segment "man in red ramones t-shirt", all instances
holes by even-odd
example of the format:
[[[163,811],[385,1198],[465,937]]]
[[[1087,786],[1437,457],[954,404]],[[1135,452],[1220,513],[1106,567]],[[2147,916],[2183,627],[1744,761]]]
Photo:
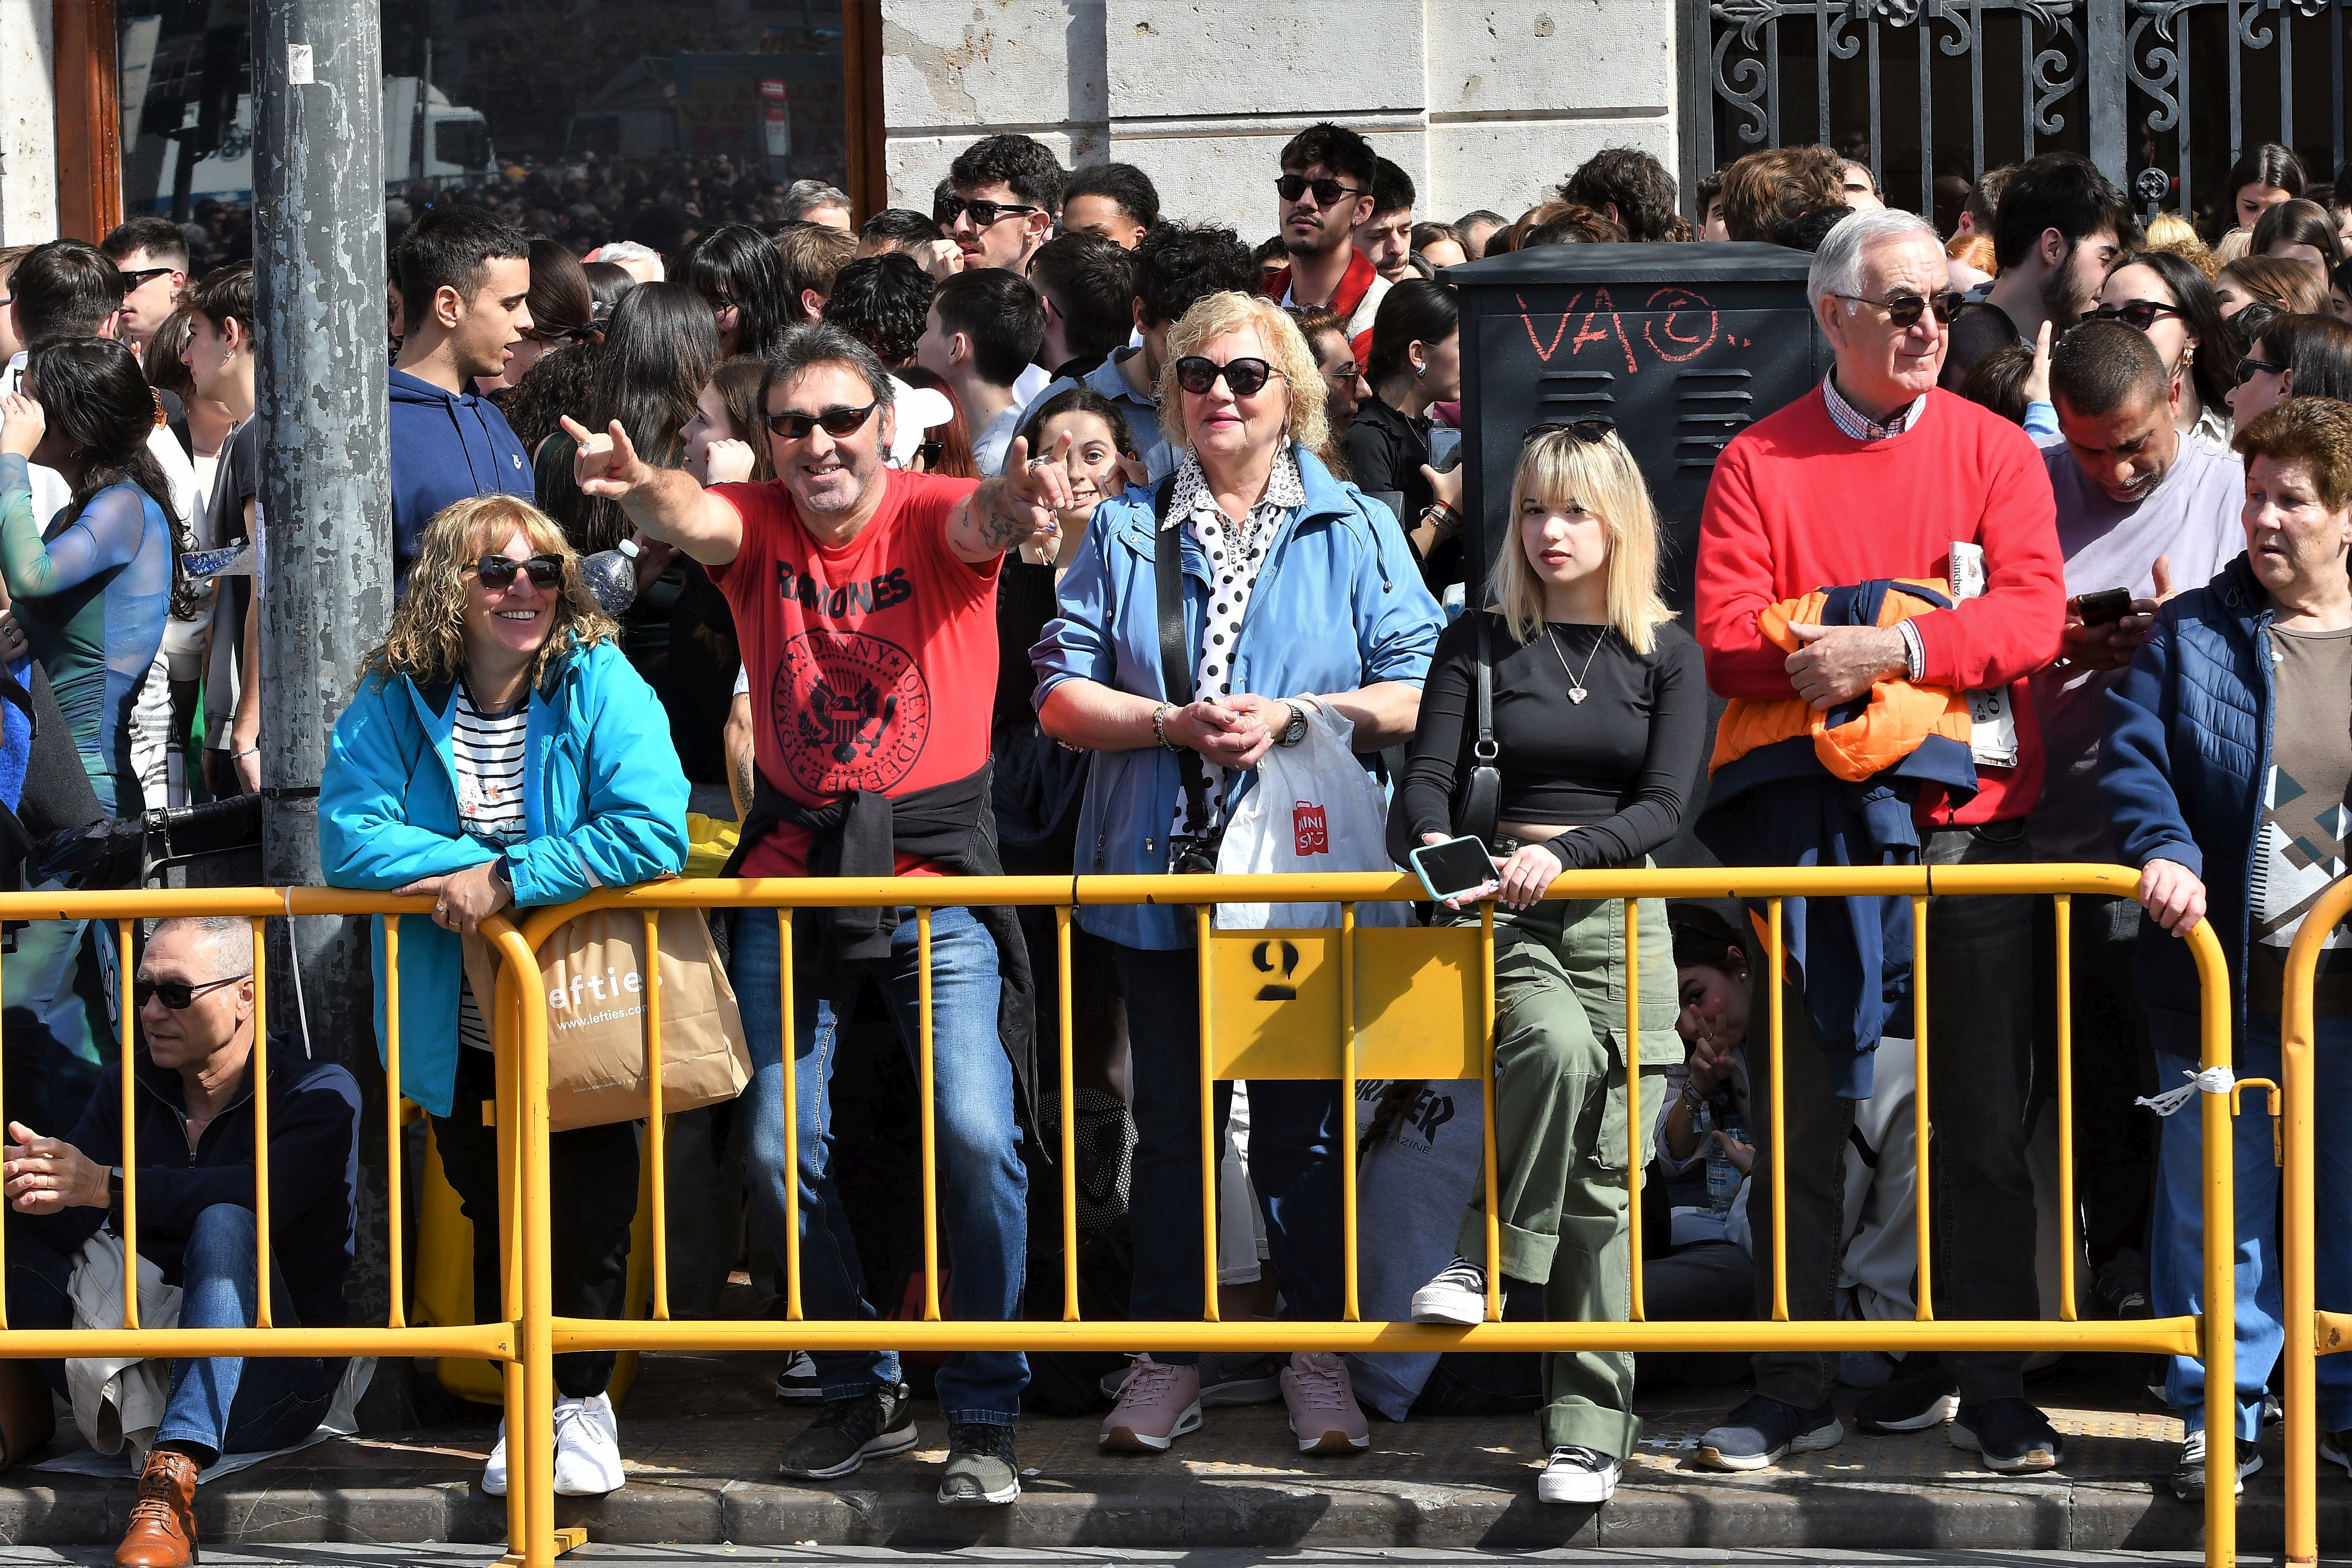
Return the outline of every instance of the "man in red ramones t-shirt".
[[[1836,362],[1824,384],[1738,434],[1717,458],[1701,521],[1694,619],[1712,691],[1727,698],[1804,701],[1829,712],[1892,679],[1973,693],[1976,794],[1957,805],[1939,784],[1919,784],[1914,812],[1918,861],[1935,867],[2025,862],[2024,820],[2039,796],[2043,763],[2025,680],[2059,655],[2065,596],[2052,488],[2039,452],[2019,426],[1936,386],[1954,301],[1936,232],[1914,214],[1858,212],[1830,230],[1813,259],[1807,293]],[[2032,1063],[2033,899],[2021,895],[1936,898],[1915,972],[1926,985],[1930,1059],[1919,1091],[1935,1109],[1931,1178],[1934,1314],[1955,1320],[2030,1320],[2041,1316],[2032,1257],[2036,1215],[2023,1131]],[[1769,1163],[1784,1154],[1786,1279],[1790,1319],[1838,1318],[1840,1168],[1855,1119],[1852,1079],[1839,1080],[1813,1034],[1804,986],[1833,1015],[1839,966],[1823,961],[1805,978],[1790,963],[1781,1058],[1784,1125],[1756,1140],[1755,1190],[1771,1191]],[[1854,1412],[1864,1431],[1918,1430],[1942,1422],[1958,1396],[1950,1440],[2000,1473],[2048,1470],[2063,1457],[2060,1436],[2023,1394],[2021,1354],[1916,1352]],[[1844,1431],[1831,1400],[1834,1357],[1778,1350],[1755,1355],[1755,1395],[1700,1439],[1699,1464],[1743,1471],[1839,1443]],[[1793,655],[1762,635],[1759,615],[1777,601],[1878,579],[1953,579],[1955,605],[1894,626],[1799,626]],[[1813,779],[1780,779],[1711,808],[1746,819],[1763,864],[1788,858],[1778,827],[1818,819],[1824,796]],[[1752,1207],[1759,1301],[1773,1294],[1772,1215]],[[1816,900],[1805,915],[1814,933],[1836,919],[1836,903]],[[1889,1036],[1913,1033],[1906,1005],[1886,1026]],[[1878,1055],[1914,1047],[1891,1037]]]
[[[616,421],[605,437],[566,424],[583,446],[574,469],[584,494],[614,497],[640,528],[703,563],[730,603],[751,688],[758,773],[740,868],[749,877],[936,875],[994,868],[973,832],[983,806],[997,660],[994,596],[1000,557],[1026,538],[1050,532],[1069,489],[1060,463],[1031,464],[1016,441],[1003,479],[974,482],[905,473],[883,466],[896,429],[890,381],[871,351],[837,327],[799,329],[771,361],[761,401],[776,481],[701,489],[686,474],[645,464]],[[945,1242],[953,1265],[948,1315],[969,1321],[1017,1318],[1024,1281],[1027,1204],[1012,1066],[998,1027],[1002,979],[998,939],[973,909],[943,907],[931,919],[932,1040]],[[835,1183],[827,1092],[841,1015],[858,981],[880,983],[911,1055],[919,1038],[919,937],[913,910],[809,910],[796,921],[800,973],[793,1051],[804,1310],[813,1319],[875,1318]],[[734,930],[730,967],[757,1071],[749,1094],[754,1201],[773,1254],[784,1257],[791,1205],[783,1157],[785,1060],[779,918],[773,910],[744,910]],[[824,1411],[782,1453],[781,1473],[795,1479],[835,1479],[917,1441],[895,1352],[817,1353]],[[951,1353],[937,1379],[951,1452],[939,1496],[950,1504],[1009,1504],[1020,1490],[1012,1435],[1028,1369],[1016,1352]]]

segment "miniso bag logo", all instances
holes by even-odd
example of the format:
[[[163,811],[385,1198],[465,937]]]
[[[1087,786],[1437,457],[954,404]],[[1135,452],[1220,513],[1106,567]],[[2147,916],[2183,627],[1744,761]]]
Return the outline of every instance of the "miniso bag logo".
[[[638,1016],[644,1013],[642,975],[635,969],[622,970],[608,965],[601,974],[573,973],[567,984],[551,985],[547,999],[555,1030],[576,1029]]]

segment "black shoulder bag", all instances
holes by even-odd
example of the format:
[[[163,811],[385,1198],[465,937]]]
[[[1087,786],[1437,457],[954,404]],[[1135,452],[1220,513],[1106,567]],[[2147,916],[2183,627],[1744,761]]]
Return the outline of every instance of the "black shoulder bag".
[[[1499,752],[1494,738],[1492,707],[1493,688],[1489,616],[1475,610],[1476,649],[1475,670],[1477,736],[1473,752],[1473,764],[1465,784],[1454,826],[1457,835],[1471,837],[1491,846],[1498,821],[1501,776],[1496,763]]]
[[[1168,701],[1180,710],[1196,699],[1188,662],[1182,604],[1181,521],[1169,518],[1175,479],[1172,474],[1156,489],[1154,498],[1157,611],[1162,685]],[[1213,874],[1216,868],[1222,832],[1210,833],[1206,777],[1199,753],[1187,747],[1176,747],[1185,803],[1183,832],[1171,837],[1170,871],[1180,874]]]

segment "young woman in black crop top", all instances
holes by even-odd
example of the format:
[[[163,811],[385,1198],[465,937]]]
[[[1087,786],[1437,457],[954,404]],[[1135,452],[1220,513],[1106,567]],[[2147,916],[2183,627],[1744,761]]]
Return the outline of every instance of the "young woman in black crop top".
[[[1640,1044],[1628,1041],[1622,900],[1547,898],[1561,870],[1637,868],[1675,835],[1702,761],[1706,699],[1699,651],[1658,595],[1655,513],[1634,460],[1605,420],[1533,432],[1520,458],[1510,500],[1516,526],[1496,559],[1493,608],[1461,617],[1441,637],[1423,695],[1418,727],[1392,812],[1404,820],[1400,847],[1454,837],[1457,805],[1477,738],[1475,676],[1484,623],[1502,793],[1495,833],[1497,999],[1496,1140],[1502,1272],[1544,1285],[1547,1317],[1567,1321],[1624,1321],[1630,1312],[1629,1153],[1625,1074],[1630,1061],[1657,1082],[1684,1055],[1675,1032],[1675,975],[1663,901],[1639,902]],[[1548,1354],[1542,1427],[1552,1457],[1538,1483],[1542,1501],[1604,1502],[1639,1435],[1630,1353]],[[1413,1297],[1415,1321],[1470,1324],[1485,1318],[1486,1224],[1482,1197],[1464,1218],[1455,1260]]]

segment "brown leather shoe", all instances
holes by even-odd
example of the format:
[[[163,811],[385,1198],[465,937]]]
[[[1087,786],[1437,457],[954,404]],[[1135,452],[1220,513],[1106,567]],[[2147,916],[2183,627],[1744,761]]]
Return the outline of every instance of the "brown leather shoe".
[[[180,1453],[157,1450],[149,1455],[125,1534],[113,1558],[118,1568],[184,1568],[197,1562],[195,1518],[194,1509],[198,1470],[194,1459]]]

